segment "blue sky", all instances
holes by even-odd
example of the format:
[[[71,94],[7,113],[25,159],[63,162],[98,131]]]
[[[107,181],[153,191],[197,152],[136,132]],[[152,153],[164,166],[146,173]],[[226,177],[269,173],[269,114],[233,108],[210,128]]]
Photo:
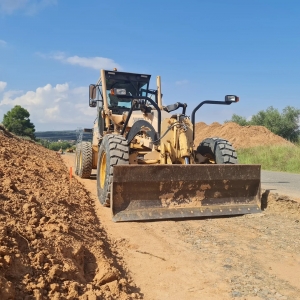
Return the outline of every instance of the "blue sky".
[[[204,100],[223,100],[225,94],[235,94],[240,96],[240,102],[229,106],[204,106],[197,113],[196,120],[208,123],[219,122],[230,119],[233,113],[241,115],[248,118],[271,105],[281,110],[288,105],[299,108],[300,83],[300,2],[295,0],[221,0],[199,1],[155,0],[148,1],[126,0],[102,1],[98,0],[80,1],[46,0],[0,0],[0,123],[4,114],[17,104],[27,108],[37,131],[75,129],[79,127],[91,127],[96,115],[96,110],[88,107],[88,85],[97,81],[101,68],[143,73],[153,75],[151,88],[155,88],[156,75],[162,75],[162,88],[164,104],[171,104],[179,101],[188,103],[188,115],[198,103]]]

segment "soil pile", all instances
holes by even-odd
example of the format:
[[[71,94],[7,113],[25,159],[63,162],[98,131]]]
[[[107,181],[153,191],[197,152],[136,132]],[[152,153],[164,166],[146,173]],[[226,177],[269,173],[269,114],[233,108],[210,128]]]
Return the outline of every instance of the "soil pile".
[[[246,148],[259,146],[282,145],[293,145],[292,143],[277,135],[276,135],[263,126],[241,126],[233,122],[229,122],[222,125],[216,122],[215,122],[210,125],[208,125],[203,122],[200,122],[195,125],[195,145],[198,146],[200,142],[206,138],[211,137],[219,137],[228,140],[233,146],[236,149]]]
[[[131,294],[134,287],[129,285],[121,262],[110,246],[109,241],[95,214],[93,201],[82,185],[74,178],[70,182],[69,171],[59,156],[54,152],[46,149],[29,141],[25,141],[10,134],[0,127],[0,299],[120,299],[139,298],[138,294]]]

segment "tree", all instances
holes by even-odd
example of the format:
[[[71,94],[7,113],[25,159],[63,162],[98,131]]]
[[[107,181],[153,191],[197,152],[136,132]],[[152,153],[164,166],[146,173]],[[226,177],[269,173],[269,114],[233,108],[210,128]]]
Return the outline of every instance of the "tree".
[[[293,107],[288,106],[283,110],[282,119],[282,126],[281,130],[282,132],[282,136],[287,136],[289,140],[293,141],[295,142],[300,140],[300,132],[299,128],[300,122],[299,123],[300,115],[300,109],[293,108]]]
[[[249,125],[249,123],[246,119],[246,118],[243,117],[235,114],[233,114],[232,117],[233,118],[229,121],[224,121],[227,122],[234,122],[240,125],[240,126],[244,126]]]
[[[41,145],[46,148],[49,148],[50,142],[49,140],[43,139],[36,139],[37,143]]]
[[[274,133],[278,135],[281,135],[282,121],[281,122],[282,117],[278,110],[272,107],[272,106],[268,108],[267,107],[266,111],[259,111],[257,114],[252,116],[250,123],[254,125],[264,126]]]
[[[299,123],[300,117],[300,110],[290,106],[285,107],[281,114],[278,110],[271,106],[265,110],[260,111],[255,115],[252,116],[251,120],[247,122],[245,118],[234,114],[232,117],[231,122],[235,122],[241,126],[250,125],[257,125],[264,126],[274,133],[284,138],[293,142],[299,141],[300,137]]]
[[[35,128],[35,127],[33,123],[31,123],[29,117],[30,115],[28,111],[20,106],[21,105],[17,105],[9,111],[8,110],[7,114],[4,114],[3,120],[3,124],[6,128],[9,131],[19,136],[27,136],[31,138],[31,139],[35,139],[35,134],[34,136]]]

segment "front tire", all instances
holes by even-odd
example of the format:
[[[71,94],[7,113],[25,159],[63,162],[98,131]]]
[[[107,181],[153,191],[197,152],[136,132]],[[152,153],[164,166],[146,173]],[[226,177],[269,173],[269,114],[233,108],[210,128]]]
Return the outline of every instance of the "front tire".
[[[237,154],[231,143],[224,139],[218,138],[219,137],[215,137],[213,138],[208,138],[202,141],[199,145],[197,149],[197,152],[201,154],[202,156],[206,157],[206,163],[219,164],[238,164]]]
[[[113,172],[114,166],[119,165],[125,165],[129,164],[129,148],[127,144],[127,140],[122,136],[109,134],[105,135],[99,148],[98,156],[97,171],[97,192],[98,198],[100,202],[103,206],[110,206],[111,187],[113,180]]]

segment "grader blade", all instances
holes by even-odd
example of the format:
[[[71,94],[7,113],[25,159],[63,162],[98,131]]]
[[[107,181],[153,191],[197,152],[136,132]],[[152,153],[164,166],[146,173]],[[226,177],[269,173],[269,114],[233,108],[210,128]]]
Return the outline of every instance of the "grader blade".
[[[246,214],[260,212],[260,165],[221,165],[122,165],[114,167],[114,172],[111,197],[111,205],[113,216],[113,220],[117,222],[122,221],[152,220],[186,218]]]

